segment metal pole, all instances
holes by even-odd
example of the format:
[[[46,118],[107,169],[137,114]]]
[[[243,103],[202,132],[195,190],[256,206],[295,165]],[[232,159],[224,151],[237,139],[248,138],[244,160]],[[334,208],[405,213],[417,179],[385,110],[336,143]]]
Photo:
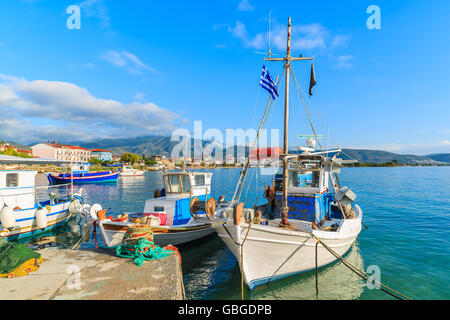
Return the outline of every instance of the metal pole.
[[[316,297],[317,297],[319,293],[318,282],[318,246],[319,242],[317,240],[315,248],[315,275],[316,293]]]
[[[284,122],[284,138],[283,157],[284,155],[283,164],[283,182],[282,205],[281,211],[282,217],[281,225],[289,225],[287,218],[289,209],[287,203],[288,174],[288,140],[289,100],[289,81],[290,59],[291,51],[290,47],[291,41],[291,16],[288,20],[287,43],[287,49],[285,70],[286,74],[285,87],[285,99]]]

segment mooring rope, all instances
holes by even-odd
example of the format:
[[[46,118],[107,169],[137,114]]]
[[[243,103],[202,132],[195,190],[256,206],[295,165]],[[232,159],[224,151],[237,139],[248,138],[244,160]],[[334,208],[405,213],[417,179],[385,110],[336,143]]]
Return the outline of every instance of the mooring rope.
[[[241,262],[241,283],[241,300],[244,300],[244,282],[243,265],[243,256],[244,244],[246,240],[252,225],[250,222],[248,227],[246,235],[241,245],[241,256],[240,254]]]
[[[373,280],[373,281],[380,286],[380,290],[388,294],[397,299],[402,300],[414,300],[406,295],[404,295],[371,277],[363,271],[354,266],[328,246],[320,239],[315,235],[311,232],[303,230],[290,226],[289,228],[293,230],[303,232],[308,234],[315,238],[318,243],[319,243],[340,261],[352,271],[362,278],[367,281],[369,279]],[[282,226],[278,223],[276,223],[266,219],[264,220],[278,226],[278,227]]]
[[[311,127],[314,135],[322,151],[324,151],[322,146],[318,138],[313,124],[309,114],[308,110],[301,94],[300,88],[296,79],[292,66],[290,66],[290,70],[294,80],[296,84],[297,89],[305,110]]]

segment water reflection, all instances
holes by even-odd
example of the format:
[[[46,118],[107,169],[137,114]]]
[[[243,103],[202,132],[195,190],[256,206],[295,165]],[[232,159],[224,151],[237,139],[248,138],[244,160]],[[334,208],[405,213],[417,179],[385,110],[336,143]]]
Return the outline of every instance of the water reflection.
[[[241,276],[237,261],[224,244],[217,237],[205,243],[198,244],[194,247],[183,248],[182,252],[183,258],[183,266],[186,294],[189,299],[241,299]],[[244,298],[253,300],[264,299],[301,299],[305,300],[312,299],[326,299],[341,300],[358,299],[364,290],[365,282],[339,261],[319,270],[319,294],[316,298],[315,275],[313,271],[280,280],[257,288],[251,292],[244,286]],[[359,269],[364,269],[364,264],[358,245],[354,244],[346,256],[347,261]]]

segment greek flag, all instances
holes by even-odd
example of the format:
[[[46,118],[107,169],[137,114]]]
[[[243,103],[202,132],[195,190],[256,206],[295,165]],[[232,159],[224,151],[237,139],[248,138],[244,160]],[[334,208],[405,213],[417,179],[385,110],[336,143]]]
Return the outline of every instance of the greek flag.
[[[276,85],[265,66],[266,65],[263,65],[261,78],[260,81],[260,85],[269,92],[274,100],[279,96],[278,89]]]

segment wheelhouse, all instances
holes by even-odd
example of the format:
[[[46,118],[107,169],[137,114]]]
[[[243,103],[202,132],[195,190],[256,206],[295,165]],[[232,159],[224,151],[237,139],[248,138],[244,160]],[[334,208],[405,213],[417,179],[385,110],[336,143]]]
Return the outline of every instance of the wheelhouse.
[[[34,207],[35,201],[35,195],[34,190],[37,171],[33,170],[0,170],[0,209],[5,204],[12,208],[18,207],[25,208]]]
[[[164,185],[166,194],[185,194],[195,196],[210,193],[211,187],[211,179],[212,175],[211,173],[197,172],[194,173],[190,172],[177,172],[175,173],[168,173],[163,175]]]
[[[325,158],[321,156],[307,155],[300,155],[292,160],[288,169],[287,190],[288,198],[287,198],[289,210],[288,218],[311,222],[320,223],[324,220],[326,216],[331,214],[331,205],[334,200],[334,194],[329,191],[330,171],[325,168]],[[281,215],[282,192],[283,188],[282,179],[282,174],[278,173],[274,176],[275,190],[275,197],[272,206],[276,215]]]
[[[154,215],[160,217],[161,221],[161,225],[178,225],[185,224],[191,221],[190,204],[192,198],[196,197],[201,201],[209,200],[211,189],[211,183],[212,173],[202,172],[172,172],[163,174],[163,179],[165,192],[165,196],[157,197],[146,201],[144,211],[144,215]]]

